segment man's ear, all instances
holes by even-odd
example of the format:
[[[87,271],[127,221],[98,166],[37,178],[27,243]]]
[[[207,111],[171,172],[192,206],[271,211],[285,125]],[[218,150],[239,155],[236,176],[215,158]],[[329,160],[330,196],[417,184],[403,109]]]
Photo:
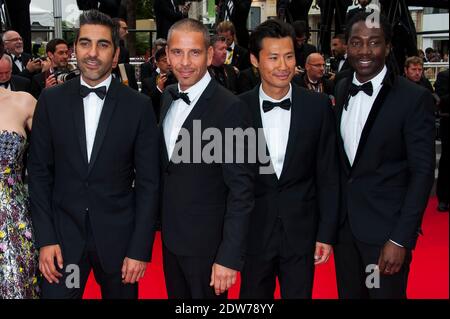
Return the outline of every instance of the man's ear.
[[[251,64],[256,68],[260,67],[259,66],[259,62],[257,57],[252,53],[250,55]]]
[[[214,53],[214,50],[212,46],[209,46],[207,52],[207,66],[209,67],[211,65]]]

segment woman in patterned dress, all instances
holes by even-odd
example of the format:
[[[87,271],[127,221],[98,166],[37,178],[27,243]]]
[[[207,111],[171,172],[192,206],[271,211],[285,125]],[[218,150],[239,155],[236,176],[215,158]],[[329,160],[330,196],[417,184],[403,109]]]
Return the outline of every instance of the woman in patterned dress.
[[[0,87],[0,299],[8,299],[37,298],[39,293],[38,278],[38,266],[37,251],[34,246],[32,225],[29,210],[27,190],[22,180],[23,158],[27,144],[26,129],[31,130],[32,118],[36,101],[30,94],[22,92],[12,92]],[[3,46],[0,42],[0,58],[10,59],[10,57],[3,54]]]

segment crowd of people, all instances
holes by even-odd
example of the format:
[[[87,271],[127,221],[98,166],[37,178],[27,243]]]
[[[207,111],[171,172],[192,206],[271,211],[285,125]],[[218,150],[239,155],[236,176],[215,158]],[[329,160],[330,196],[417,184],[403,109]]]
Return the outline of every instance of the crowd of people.
[[[22,36],[13,30],[3,33],[0,49],[0,298],[81,298],[91,269],[105,298],[138,298],[138,284],[151,257],[155,230],[162,232],[164,276],[169,299],[225,298],[241,272],[240,298],[272,298],[278,277],[282,298],[311,298],[315,267],[327,261],[334,250],[339,298],[405,298],[412,253],[421,232],[421,222],[434,181],[436,109],[441,116],[439,129],[442,148],[437,189],[440,211],[449,211],[449,138],[448,70],[439,73],[434,88],[423,74],[423,57],[408,57],[401,76],[392,56],[393,33],[389,22],[381,15],[378,27],[365,24],[370,13],[360,10],[351,13],[344,34],[336,34],[330,41],[333,58],[330,64],[309,42],[308,26],[303,20],[290,24],[274,19],[262,23],[250,35],[248,47],[239,46],[234,25],[229,20],[218,24],[213,36],[200,21],[186,18],[186,8],[160,26],[151,59],[141,66],[140,90],[126,47],[127,23],[94,10],[83,11],[74,46],[78,68],[69,68],[68,42],[55,38],[46,45],[46,59],[34,59],[23,51]],[[262,143],[245,137],[232,139],[231,148],[266,154],[271,171],[261,173],[267,166],[260,158],[238,160],[236,154],[225,160],[227,147],[211,148],[204,136],[217,129],[223,146],[227,129],[263,131]],[[381,283],[375,290],[367,286],[367,265],[377,265]],[[69,265],[78,265],[81,285],[73,287],[67,285]],[[205,148],[214,161],[204,160]],[[196,135],[197,121],[201,121],[200,136]],[[194,146],[185,150],[183,142]]]

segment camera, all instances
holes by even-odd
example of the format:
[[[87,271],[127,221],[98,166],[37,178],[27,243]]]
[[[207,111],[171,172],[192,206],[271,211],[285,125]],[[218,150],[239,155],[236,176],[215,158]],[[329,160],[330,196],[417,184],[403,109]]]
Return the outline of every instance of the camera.
[[[80,75],[80,71],[79,69],[75,69],[71,71],[66,69],[64,70],[59,70],[55,71],[54,76],[58,83],[63,83],[76,77]]]

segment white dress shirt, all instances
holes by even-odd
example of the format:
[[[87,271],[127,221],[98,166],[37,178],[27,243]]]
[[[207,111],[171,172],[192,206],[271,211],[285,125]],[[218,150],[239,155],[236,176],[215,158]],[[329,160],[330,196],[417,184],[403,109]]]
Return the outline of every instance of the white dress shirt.
[[[347,53],[345,54],[343,59],[339,61],[338,72],[340,72],[341,71],[343,66],[345,63],[347,59]]]
[[[259,91],[260,105],[260,110],[264,134],[269,152],[271,161],[278,179],[280,178],[283,168],[289,135],[291,118],[291,109],[287,110],[283,109],[280,107],[276,107],[265,113],[262,107],[264,99],[273,102],[279,102],[289,98],[292,102],[292,85],[287,94],[281,100],[276,100],[268,96],[263,90],[262,84]]]
[[[171,158],[179,133],[186,119],[196,104],[199,98],[208,85],[211,80],[210,72],[206,72],[202,79],[183,93],[188,93],[189,100],[191,101],[190,105],[187,104],[181,99],[173,101],[167,113],[163,122],[163,127],[164,137],[169,160]],[[178,90],[182,92],[179,85],[178,83]]]
[[[373,93],[371,97],[361,91],[356,95],[350,98],[348,105],[347,110],[344,109],[342,114],[340,131],[344,144],[344,148],[351,165],[353,165],[361,136],[363,130],[372,107],[375,100],[382,87],[382,83],[387,72],[386,65],[381,72],[371,80],[373,87]],[[353,78],[353,83],[357,85],[365,84],[358,81],[355,74]]]
[[[94,92],[83,98],[83,103],[85,123],[86,141],[87,153],[88,163],[90,160],[93,146],[98,125],[104,102],[106,98],[103,100],[98,97]],[[94,87],[91,86],[86,83],[81,76],[80,79],[81,84],[90,88],[97,88],[102,86],[106,86],[108,90],[112,80],[111,74],[107,79],[102,82]]]
[[[18,60],[14,60],[16,56],[13,54],[11,54],[11,59],[12,57],[13,62],[18,68],[20,71],[21,72],[23,71],[24,67],[23,63],[21,62],[23,61]]]

